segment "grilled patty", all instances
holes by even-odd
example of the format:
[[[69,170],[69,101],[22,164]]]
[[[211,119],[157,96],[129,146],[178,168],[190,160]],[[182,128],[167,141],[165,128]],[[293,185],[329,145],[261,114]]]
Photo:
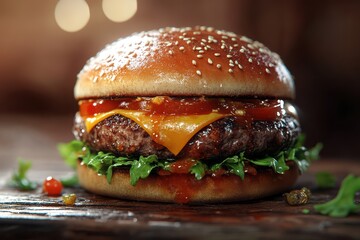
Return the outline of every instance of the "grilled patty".
[[[235,117],[227,117],[216,121],[205,127],[193,136],[177,156],[175,156],[165,147],[153,141],[149,134],[136,123],[130,119],[120,115],[114,115],[98,123],[89,133],[86,131],[84,122],[80,115],[76,113],[74,124],[73,132],[76,138],[87,143],[93,151],[111,152],[119,156],[128,156],[132,157],[147,156],[153,154],[157,155],[161,159],[166,159],[191,158],[200,160],[223,159],[240,153],[245,151],[245,156],[253,157],[270,155],[275,154],[287,148],[293,144],[300,132],[300,127],[298,121],[294,117],[286,116],[280,120],[274,121],[256,121],[246,124],[240,121]]]

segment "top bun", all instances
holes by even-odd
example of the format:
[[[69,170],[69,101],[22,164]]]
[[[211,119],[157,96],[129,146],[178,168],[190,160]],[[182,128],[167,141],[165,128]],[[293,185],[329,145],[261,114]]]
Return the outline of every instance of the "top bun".
[[[76,99],[131,96],[186,96],[251,97],[262,97],[290,99],[294,99],[294,83],[291,75],[278,55],[272,52],[262,44],[244,36],[240,36],[230,32],[217,30],[207,27],[196,27],[192,28],[166,28],[152,31],[137,33],[125,38],[121,38],[107,46],[94,57],[90,59],[79,74],[74,91]]]

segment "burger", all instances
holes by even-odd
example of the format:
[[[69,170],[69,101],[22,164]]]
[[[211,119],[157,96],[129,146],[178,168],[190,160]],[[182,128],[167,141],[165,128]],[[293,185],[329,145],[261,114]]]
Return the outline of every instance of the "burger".
[[[233,33],[208,27],[199,26],[191,28],[167,28],[134,34],[111,43],[89,60],[78,75],[74,91],[80,109],[75,116],[73,131],[76,140],[62,146],[67,159],[75,160],[80,185],[90,192],[123,199],[164,202],[191,203],[242,201],[261,198],[281,193],[291,187],[315,156],[318,149],[308,150],[302,146],[301,131],[295,105],[291,103],[295,94],[293,78],[278,55],[259,42]]]

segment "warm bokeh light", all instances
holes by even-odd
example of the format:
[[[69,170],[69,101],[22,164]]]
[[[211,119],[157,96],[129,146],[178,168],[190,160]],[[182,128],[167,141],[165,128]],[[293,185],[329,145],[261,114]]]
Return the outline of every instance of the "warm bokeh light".
[[[55,19],[60,28],[66,31],[71,32],[75,32],[81,30],[88,22],[90,18],[90,12],[88,4],[85,0],[59,0],[56,6],[55,11]]]
[[[123,22],[128,20],[135,15],[135,14],[137,10],[137,0],[103,0],[102,2],[102,6],[105,16],[111,20],[111,21],[118,22]]]

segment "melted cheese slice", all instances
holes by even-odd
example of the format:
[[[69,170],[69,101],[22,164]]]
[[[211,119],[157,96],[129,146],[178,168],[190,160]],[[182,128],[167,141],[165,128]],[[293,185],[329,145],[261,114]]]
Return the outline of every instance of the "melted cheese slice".
[[[193,136],[204,127],[217,120],[226,116],[225,114],[213,113],[201,115],[172,116],[164,115],[149,115],[144,112],[132,110],[117,109],[104,113],[100,113],[93,117],[85,118],[86,130],[89,132],[99,122],[115,114],[119,114],[128,118],[134,121],[142,127],[152,138],[156,142],[164,146],[176,156]]]

